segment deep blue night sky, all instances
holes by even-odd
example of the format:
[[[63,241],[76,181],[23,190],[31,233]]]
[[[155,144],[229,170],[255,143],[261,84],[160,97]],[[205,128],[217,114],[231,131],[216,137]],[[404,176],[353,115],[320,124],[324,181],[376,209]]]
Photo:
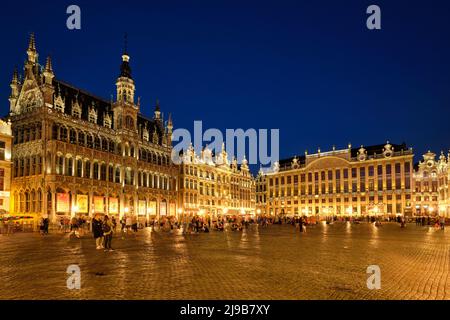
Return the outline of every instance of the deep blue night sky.
[[[342,149],[350,142],[355,146],[385,143],[387,139],[394,143],[405,142],[414,148],[417,159],[429,149],[438,152],[450,149],[450,3],[446,1],[268,1],[127,1],[32,1],[4,3],[0,22],[2,45],[0,83],[1,114],[6,115],[8,111],[9,84],[14,65],[23,66],[28,34],[35,31],[42,65],[48,53],[52,55],[55,73],[58,78],[108,99],[114,93],[121,60],[124,32],[128,33],[132,69],[144,115],[152,115],[154,102],[159,97],[163,113],[173,112],[175,127],[193,128],[193,120],[202,120],[207,128],[280,128],[281,158],[301,154],[305,151],[329,150],[333,144]],[[66,7],[71,4],[80,5],[82,12],[82,31],[71,31],[66,28]],[[369,31],[366,27],[366,8],[371,4],[378,4],[382,11],[382,31]]]

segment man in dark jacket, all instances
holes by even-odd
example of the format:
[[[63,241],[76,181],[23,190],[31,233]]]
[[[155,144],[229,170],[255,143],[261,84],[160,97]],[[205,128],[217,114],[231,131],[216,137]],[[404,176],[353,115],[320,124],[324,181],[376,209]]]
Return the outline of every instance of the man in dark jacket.
[[[92,221],[92,228],[94,237],[96,241],[96,249],[98,250],[103,249],[103,223],[99,215],[97,213]]]

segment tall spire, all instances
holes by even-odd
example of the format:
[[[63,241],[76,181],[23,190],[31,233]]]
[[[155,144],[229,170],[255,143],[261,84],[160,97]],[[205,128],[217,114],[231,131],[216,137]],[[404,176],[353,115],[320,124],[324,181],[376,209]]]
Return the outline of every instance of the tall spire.
[[[19,80],[18,82],[18,69],[16,65],[14,68],[11,84],[18,84]]]
[[[120,76],[122,77],[126,77],[127,78],[132,79],[131,70],[131,68],[129,64],[130,58],[129,54],[128,53],[128,36],[125,32],[124,41],[124,51],[122,55],[122,59],[121,72]]]
[[[158,98],[156,101],[154,116],[154,119],[159,120],[161,120],[161,113],[160,102]]]
[[[32,63],[37,63],[38,54],[37,53],[36,46],[35,37],[34,33],[31,33],[30,36],[27,52],[28,57],[28,61]]]
[[[53,71],[51,58],[49,55],[46,60],[46,63],[43,74],[45,83],[49,88],[52,95],[54,90],[52,84],[54,77],[55,77]]]
[[[122,62],[120,68],[120,73],[118,78],[116,82],[117,92],[117,101],[124,102],[128,104],[133,104],[134,106],[135,86],[134,81],[132,77],[132,73],[131,68],[129,63],[130,57],[127,52],[128,50],[128,37],[129,36],[125,35],[124,40],[124,50],[122,54]]]
[[[35,35],[33,31],[30,35],[28,49],[30,51],[36,51]]]
[[[48,56],[46,61],[45,70],[45,71],[52,72],[53,72],[52,65],[51,57],[49,56]]]

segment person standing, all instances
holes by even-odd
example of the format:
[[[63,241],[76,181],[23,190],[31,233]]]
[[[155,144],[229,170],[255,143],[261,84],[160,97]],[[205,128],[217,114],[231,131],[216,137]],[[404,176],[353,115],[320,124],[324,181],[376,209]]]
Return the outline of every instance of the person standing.
[[[92,229],[94,237],[96,241],[96,249],[99,250],[103,248],[103,224],[99,215],[97,213],[92,221]]]
[[[111,221],[113,226],[113,231],[116,232],[117,224],[115,217],[113,216],[111,220],[113,221]]]
[[[134,214],[132,217],[132,231],[135,233],[139,232],[138,231],[138,223],[137,218]]]
[[[443,215],[440,219],[440,229],[443,230],[445,229],[445,218]]]
[[[44,235],[48,235],[49,233],[49,225],[50,221],[49,218],[45,217],[43,221],[44,228],[43,232],[44,230]]]
[[[114,251],[111,246],[112,242],[113,234],[113,226],[111,221],[108,216],[105,216],[104,221],[102,227],[102,229],[104,237],[104,241],[105,245],[104,246],[104,250],[105,252],[110,251],[110,252]]]
[[[74,216],[71,220],[71,225],[70,229],[71,233],[70,232],[69,237],[73,234],[78,238],[80,238],[78,228],[79,230],[78,219],[75,217]]]
[[[132,224],[132,220],[130,216],[128,216],[125,218],[126,224],[126,233],[129,233],[131,230]]]

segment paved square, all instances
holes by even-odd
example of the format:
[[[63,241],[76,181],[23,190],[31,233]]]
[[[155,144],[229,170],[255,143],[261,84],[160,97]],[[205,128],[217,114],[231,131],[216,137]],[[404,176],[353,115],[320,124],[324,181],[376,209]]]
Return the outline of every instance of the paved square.
[[[70,239],[65,235],[55,234],[44,237],[37,234],[17,234],[10,236],[0,236],[0,299],[290,299],[450,299],[450,232],[409,225],[403,230],[396,224],[386,224],[379,229],[370,224],[351,225],[344,223],[336,223],[332,225],[319,225],[309,229],[306,234],[298,233],[293,227],[276,225],[265,228],[254,226],[243,232],[213,232],[208,234],[186,235],[155,232],[145,229],[136,237],[131,236],[125,240],[115,237],[112,244],[116,251],[109,253],[95,250],[95,244],[91,236],[81,239]],[[66,286],[66,268],[73,263],[81,267],[81,290],[68,290]],[[369,265],[379,265],[381,269],[381,290],[368,290],[366,284],[368,276],[365,271]]]

